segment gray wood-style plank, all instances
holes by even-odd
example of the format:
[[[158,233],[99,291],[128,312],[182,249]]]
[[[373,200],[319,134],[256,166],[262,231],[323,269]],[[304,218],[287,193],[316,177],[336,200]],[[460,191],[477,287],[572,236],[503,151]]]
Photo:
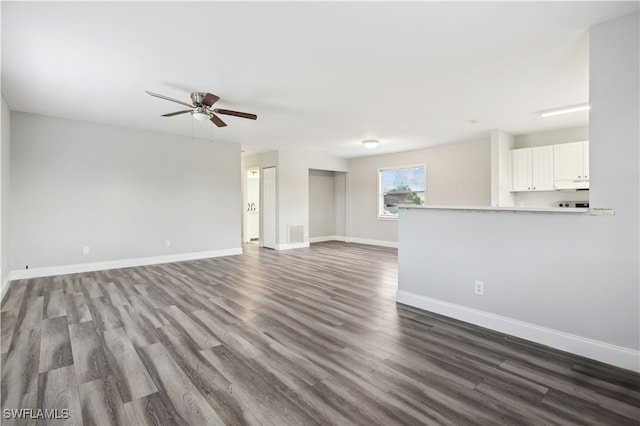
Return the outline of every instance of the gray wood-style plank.
[[[134,399],[142,397],[158,391],[157,387],[145,367],[125,332],[123,328],[119,328],[104,331],[104,339],[107,350],[107,359],[110,367],[113,372],[116,379],[116,383],[123,401],[128,402]]]
[[[67,318],[64,316],[43,320],[39,365],[40,372],[43,373],[50,370],[70,365],[74,363],[68,325]]]
[[[179,366],[226,424],[238,425],[243,424],[259,424],[243,403],[235,398],[232,383],[223,376],[201,353],[199,348],[189,339],[169,324],[160,328],[160,340],[165,346]]]
[[[42,409],[56,412],[56,415],[48,419],[45,417],[38,419],[37,425],[82,425],[82,415],[77,385],[75,377],[75,370],[73,366],[69,365],[40,374],[38,386],[38,404]],[[68,410],[68,416],[65,415],[64,410]]]
[[[179,416],[189,424],[225,424],[215,411],[198,390],[193,383],[167,351],[161,343],[147,346],[141,350],[145,364],[148,368],[162,392],[169,398]]]
[[[26,395],[32,393],[36,393],[38,389],[39,360],[41,340],[41,328],[36,328],[17,332],[14,338],[14,344],[10,352],[6,353],[6,358],[2,365],[1,393],[2,409],[12,409],[29,408],[22,405]]]
[[[41,327],[41,323],[43,318],[43,310],[44,296],[37,296],[35,297],[27,298],[23,304],[16,321],[16,328],[21,331]]]
[[[19,311],[17,308],[12,310],[2,311],[0,314],[0,326],[1,330],[0,345],[0,353],[4,354],[8,351],[11,345],[13,338],[16,323]]]
[[[127,418],[124,406],[117,389],[115,379],[111,376],[107,376],[104,380],[100,379],[80,384],[78,388],[79,392],[82,416],[84,426],[93,426],[122,425],[131,424]]]
[[[201,349],[205,349],[219,345],[221,344],[216,338],[209,333],[188,315],[175,306],[170,306],[160,311],[165,315],[167,324],[171,324],[187,336]]]
[[[100,296],[87,299],[88,306],[96,328],[101,332],[117,328],[121,328],[123,325],[118,315],[115,307],[103,296]]]
[[[98,379],[106,379],[111,373],[107,362],[104,341],[102,334],[97,330],[93,321],[69,324],[69,333],[70,335],[77,381],[80,384]]]
[[[124,404],[124,408],[130,425],[145,426],[162,426],[167,425],[190,426],[178,414],[166,395],[160,392],[156,392],[147,396],[133,400]]]
[[[243,255],[11,282],[2,304],[1,409],[70,409],[70,420],[2,419],[5,424],[168,425],[218,424],[239,425],[399,425],[416,424],[471,425],[476,424],[539,425],[543,424],[640,425],[640,375],[395,302],[397,283],[397,253],[395,249],[327,241],[304,249],[277,252],[247,244]]]
[[[19,310],[23,300],[27,287],[26,283],[22,282],[23,283],[14,282],[9,288],[2,302],[1,309],[2,312],[15,310]]]
[[[113,282],[108,282],[101,286],[102,288],[102,292],[109,301],[112,306],[117,306],[129,304],[128,300],[125,297],[121,292],[118,286]]]
[[[57,317],[66,316],[66,308],[65,295],[63,289],[50,291],[45,293],[44,302],[44,318],[48,319]]]
[[[83,292],[73,292],[65,294],[65,301],[66,305],[67,317],[69,324],[91,321],[92,317],[84,296]]]

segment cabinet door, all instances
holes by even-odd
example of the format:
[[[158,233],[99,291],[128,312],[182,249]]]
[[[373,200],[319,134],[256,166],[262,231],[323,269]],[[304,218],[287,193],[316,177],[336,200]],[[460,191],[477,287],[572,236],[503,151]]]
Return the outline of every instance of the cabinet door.
[[[526,191],[531,190],[532,185],[531,178],[531,148],[526,148],[524,149],[516,149],[511,151],[512,155],[512,191]]]
[[[531,189],[540,191],[545,190],[554,190],[554,169],[553,155],[554,153],[553,146],[542,146],[542,147],[531,148],[532,185]]]
[[[556,189],[578,188],[582,185],[580,182],[583,178],[583,157],[582,152],[583,142],[554,145],[554,152],[553,156],[554,162],[554,185]]]

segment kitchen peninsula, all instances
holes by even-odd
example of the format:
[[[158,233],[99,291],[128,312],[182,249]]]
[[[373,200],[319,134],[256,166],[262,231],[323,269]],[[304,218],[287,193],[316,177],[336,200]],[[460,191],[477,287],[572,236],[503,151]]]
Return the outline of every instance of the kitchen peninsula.
[[[637,352],[628,348],[630,324],[637,323],[637,301],[626,298],[623,289],[637,282],[637,259],[633,259],[634,251],[621,249],[620,242],[625,240],[624,229],[617,226],[614,212],[608,209],[487,207],[408,206],[400,209],[398,266],[399,274],[397,302],[445,315],[519,337],[630,369],[637,369]],[[602,307],[604,294],[613,304]]]

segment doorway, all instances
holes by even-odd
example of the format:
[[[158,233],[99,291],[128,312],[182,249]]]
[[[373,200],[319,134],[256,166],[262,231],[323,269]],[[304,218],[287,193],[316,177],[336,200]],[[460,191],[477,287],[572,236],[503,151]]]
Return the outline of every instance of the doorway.
[[[243,241],[246,242],[258,244],[260,236],[260,172],[259,168],[246,170],[245,189],[246,196],[244,208],[244,232]]]
[[[346,172],[319,170],[309,169],[309,239],[310,243],[325,241],[346,241]]]

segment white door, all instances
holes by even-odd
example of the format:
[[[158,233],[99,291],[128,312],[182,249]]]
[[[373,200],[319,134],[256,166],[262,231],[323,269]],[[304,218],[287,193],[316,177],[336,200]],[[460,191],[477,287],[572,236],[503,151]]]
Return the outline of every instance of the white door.
[[[276,169],[274,166],[269,168],[264,168],[262,176],[263,184],[263,206],[262,210],[263,224],[263,246],[272,249],[276,249],[277,239],[277,227],[276,204]]]

